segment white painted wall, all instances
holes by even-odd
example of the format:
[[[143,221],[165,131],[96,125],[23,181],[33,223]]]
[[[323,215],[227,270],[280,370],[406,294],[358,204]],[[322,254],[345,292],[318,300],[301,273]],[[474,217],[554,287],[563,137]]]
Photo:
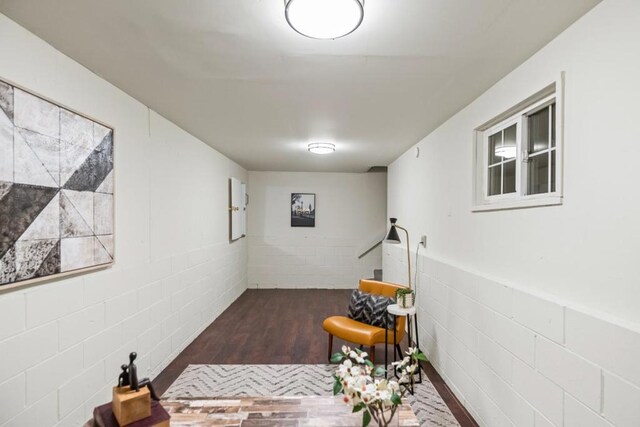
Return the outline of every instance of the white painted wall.
[[[517,69],[417,144],[422,154],[417,159],[412,148],[389,167],[388,216],[395,216],[411,231],[413,240],[426,233],[430,240],[418,266],[420,322],[422,342],[436,368],[482,426],[640,426],[640,270],[640,193],[637,188],[640,136],[638,98],[640,94],[640,3],[636,0],[605,0]],[[562,206],[478,213],[472,213],[472,130],[552,82],[561,72],[566,70],[564,202]],[[384,245],[384,278],[393,281],[406,280],[404,258],[398,246]]]
[[[130,350],[139,352],[138,375],[154,377],[206,326],[246,289],[246,242],[228,243],[227,180],[232,175],[246,180],[245,170],[51,47],[4,16],[0,14],[0,76],[109,124],[115,128],[116,238],[116,265],[110,269],[0,294],[0,426],[79,426],[89,419],[94,407],[111,399],[111,386],[116,383],[120,365],[126,361]]]
[[[358,261],[358,256],[379,239],[383,237],[386,221],[386,173],[307,173],[285,172],[249,172],[248,192],[249,196],[248,221],[249,256],[248,269],[249,287],[272,288],[355,288],[358,278],[373,277],[373,269],[382,266],[380,246]],[[316,193],[316,223],[314,228],[290,227],[291,192]]]

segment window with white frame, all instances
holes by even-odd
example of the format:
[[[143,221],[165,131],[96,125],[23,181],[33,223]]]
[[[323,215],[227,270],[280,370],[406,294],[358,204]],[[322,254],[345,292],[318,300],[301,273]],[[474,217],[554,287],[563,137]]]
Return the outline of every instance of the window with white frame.
[[[553,84],[482,126],[475,131],[475,193],[473,210],[487,210],[560,204],[562,200],[561,187],[561,123],[558,119],[561,101],[556,92],[556,84]]]

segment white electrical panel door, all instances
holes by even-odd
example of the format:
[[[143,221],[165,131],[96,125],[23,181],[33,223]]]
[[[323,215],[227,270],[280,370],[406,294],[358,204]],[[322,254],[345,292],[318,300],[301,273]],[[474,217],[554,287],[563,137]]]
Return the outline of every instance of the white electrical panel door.
[[[241,187],[241,210],[242,214],[241,216],[242,226],[241,228],[242,232],[242,236],[246,236],[247,232],[247,205],[248,199],[246,191],[246,184],[242,182]]]
[[[230,214],[230,240],[236,240],[242,238],[245,233],[245,197],[244,184],[236,178],[230,178],[230,204],[229,208]]]

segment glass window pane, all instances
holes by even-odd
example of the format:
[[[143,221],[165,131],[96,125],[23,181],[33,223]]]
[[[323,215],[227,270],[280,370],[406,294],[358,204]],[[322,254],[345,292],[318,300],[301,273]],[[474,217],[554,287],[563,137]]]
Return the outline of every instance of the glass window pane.
[[[505,162],[503,166],[504,174],[503,194],[512,193],[516,191],[516,160]]]
[[[555,192],[556,190],[556,150],[551,151],[551,192]]]
[[[556,146],[556,130],[555,132],[556,125],[555,127],[556,121],[556,105],[555,103],[551,105],[551,146],[554,147]]]
[[[545,108],[527,117],[528,119],[528,147],[529,153],[532,153],[547,149],[549,145],[549,108]]]
[[[488,177],[488,194],[489,196],[501,194],[501,165],[497,165],[489,168]]]
[[[515,124],[504,130],[504,137],[502,146],[496,150],[496,154],[503,160],[516,159],[516,147],[517,125]]]
[[[549,153],[546,153],[529,158],[528,167],[528,194],[533,194],[548,193],[548,179]]]
[[[488,149],[489,159],[489,165],[494,164],[501,161],[501,157],[497,155],[502,145],[502,131],[501,131],[489,136],[489,145]]]

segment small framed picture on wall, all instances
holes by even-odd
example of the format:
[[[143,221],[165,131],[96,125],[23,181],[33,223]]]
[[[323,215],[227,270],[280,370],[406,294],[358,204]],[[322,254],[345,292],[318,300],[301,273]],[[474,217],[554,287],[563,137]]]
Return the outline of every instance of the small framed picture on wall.
[[[316,212],[315,207],[315,193],[291,193],[291,227],[315,227],[315,216]]]

